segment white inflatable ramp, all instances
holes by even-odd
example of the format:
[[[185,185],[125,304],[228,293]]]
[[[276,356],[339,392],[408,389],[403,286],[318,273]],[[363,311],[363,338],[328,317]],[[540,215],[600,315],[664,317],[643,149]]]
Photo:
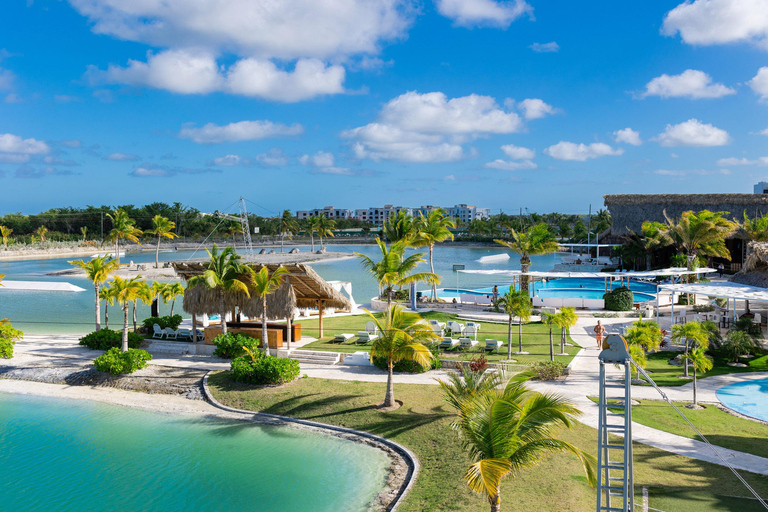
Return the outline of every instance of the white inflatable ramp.
[[[491,263],[502,262],[510,259],[509,254],[505,253],[500,254],[484,256],[478,259],[477,262],[486,264]]]
[[[18,290],[41,291],[54,291],[77,292],[85,291],[85,289],[67,282],[35,281],[19,281],[5,280],[0,283],[0,292],[3,290]]]

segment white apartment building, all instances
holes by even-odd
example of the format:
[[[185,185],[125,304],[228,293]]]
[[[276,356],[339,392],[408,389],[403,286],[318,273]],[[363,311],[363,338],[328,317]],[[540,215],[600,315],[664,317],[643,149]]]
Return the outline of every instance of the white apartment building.
[[[490,218],[490,208],[479,208],[474,205],[463,204],[459,204],[452,207],[445,208],[448,216],[463,223],[468,223],[474,220],[480,220]]]
[[[372,224],[376,226],[381,226],[387,222],[391,216],[403,211],[410,216],[427,215],[433,211],[441,208],[446,211],[448,216],[463,223],[467,223],[477,219],[485,219],[490,217],[490,208],[479,208],[474,205],[460,204],[452,207],[442,207],[431,205],[427,205],[416,208],[410,208],[402,206],[387,205],[354,210],[335,208],[329,205],[323,208],[296,212],[296,217],[301,220],[306,219],[313,215],[318,216],[324,214],[329,218],[334,220],[349,219],[354,219]]]
[[[361,209],[355,210],[355,218],[358,220],[370,223],[380,227],[387,222],[392,215],[396,215],[398,212],[403,211],[409,216],[413,216],[413,210],[409,208],[401,206],[385,205],[382,207],[374,207],[366,209]]]
[[[338,209],[331,206],[325,206],[324,208],[304,211],[297,211],[296,214],[297,219],[301,220],[309,218],[311,216],[318,216],[323,215],[332,220],[350,219],[355,218],[353,210],[343,209]]]

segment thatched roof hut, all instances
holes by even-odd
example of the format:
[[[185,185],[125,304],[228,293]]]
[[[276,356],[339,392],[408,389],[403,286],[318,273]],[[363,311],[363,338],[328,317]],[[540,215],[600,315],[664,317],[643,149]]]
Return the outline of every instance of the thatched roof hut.
[[[730,281],[755,287],[768,288],[768,243],[764,242],[750,242],[747,246],[747,257],[742,267],[742,270],[733,276]]]

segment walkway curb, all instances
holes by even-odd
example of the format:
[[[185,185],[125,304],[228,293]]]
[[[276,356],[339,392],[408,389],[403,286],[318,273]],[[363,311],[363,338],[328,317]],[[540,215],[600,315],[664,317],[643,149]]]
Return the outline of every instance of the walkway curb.
[[[391,511],[396,511],[404,498],[409,494],[420,471],[420,465],[416,456],[409,450],[403,446],[388,439],[370,433],[349,428],[266,413],[237,409],[222,404],[214,398],[208,387],[208,379],[210,375],[219,370],[211,370],[206,373],[203,379],[203,388],[206,399],[215,407],[228,412],[255,416],[257,417],[302,425],[321,430],[347,434],[372,440],[391,449],[399,455],[408,467],[404,482],[397,491],[397,495],[384,510]]]

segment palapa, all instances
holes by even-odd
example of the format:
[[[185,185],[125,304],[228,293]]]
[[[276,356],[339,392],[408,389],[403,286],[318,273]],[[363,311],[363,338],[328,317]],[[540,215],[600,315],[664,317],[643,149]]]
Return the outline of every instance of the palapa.
[[[747,246],[747,257],[742,267],[741,271],[733,276],[730,281],[750,286],[768,288],[768,243],[764,242],[749,242]]]

